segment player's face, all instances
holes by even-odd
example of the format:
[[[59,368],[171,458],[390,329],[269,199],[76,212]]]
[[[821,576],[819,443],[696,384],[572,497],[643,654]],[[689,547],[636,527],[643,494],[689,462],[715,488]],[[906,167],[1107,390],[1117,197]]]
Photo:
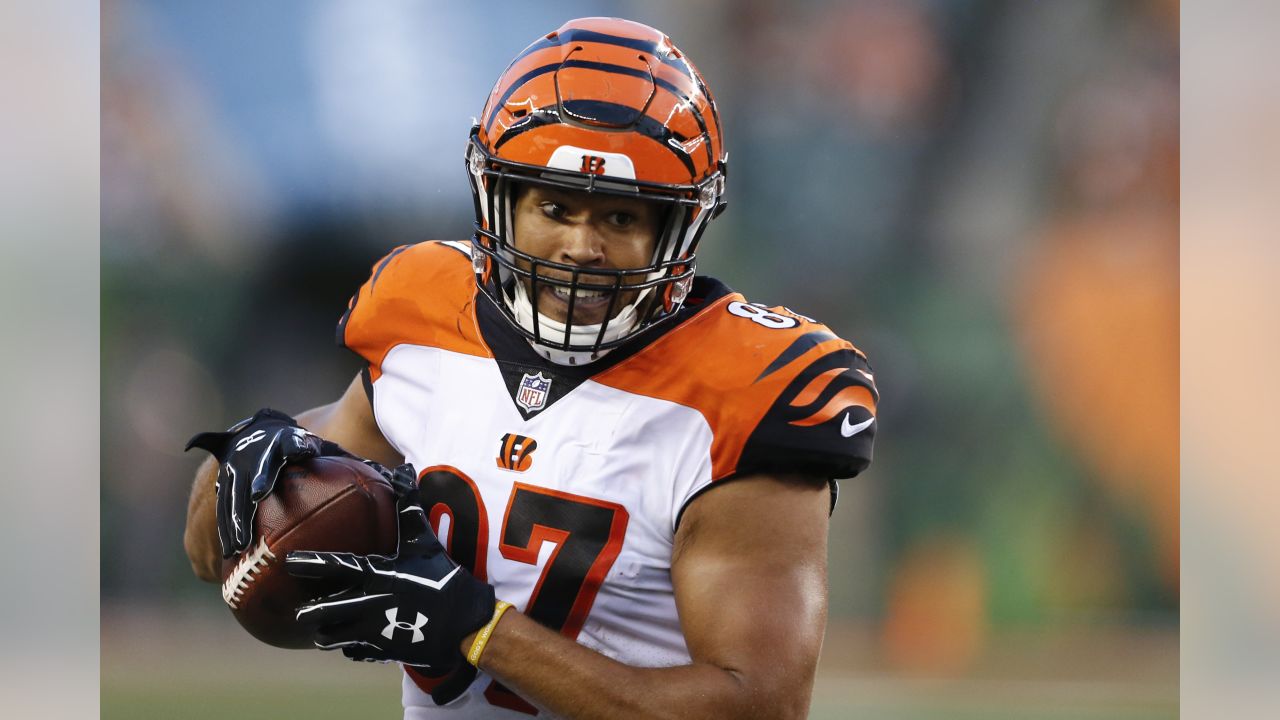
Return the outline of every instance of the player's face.
[[[649,265],[655,250],[662,214],[653,203],[637,199],[529,185],[519,191],[514,214],[514,242],[518,250],[536,257],[558,263],[599,270],[637,269]],[[590,276],[582,276],[573,312],[573,323],[577,325],[602,323],[609,310],[611,292],[580,289],[582,284],[592,282]],[[537,303],[538,311],[558,322],[567,322],[569,301],[567,289],[539,283]],[[639,290],[623,291],[614,308],[614,315],[636,299]],[[569,281],[569,273],[543,269],[539,275]],[[638,274],[625,280],[623,284],[636,284],[644,279]],[[599,278],[598,284],[606,285],[611,279]],[[526,279],[526,289],[531,290],[532,282]]]

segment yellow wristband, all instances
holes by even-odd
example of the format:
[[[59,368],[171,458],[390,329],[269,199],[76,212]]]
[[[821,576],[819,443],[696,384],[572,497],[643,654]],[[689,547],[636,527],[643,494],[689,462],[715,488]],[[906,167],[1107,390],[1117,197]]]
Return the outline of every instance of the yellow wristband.
[[[495,628],[505,611],[512,607],[511,603],[498,600],[495,606],[493,617],[487,624],[478,631],[467,656],[467,661],[474,666],[478,667],[479,660]]]

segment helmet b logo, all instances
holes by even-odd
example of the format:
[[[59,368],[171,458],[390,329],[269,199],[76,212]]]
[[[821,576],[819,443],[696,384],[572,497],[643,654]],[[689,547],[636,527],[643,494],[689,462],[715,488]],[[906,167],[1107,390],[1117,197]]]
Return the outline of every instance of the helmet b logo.
[[[583,154],[582,159],[581,172],[599,175],[603,175],[606,161],[604,157]]]
[[[532,454],[537,447],[536,441],[528,437],[507,433],[500,439],[500,450],[496,460],[499,468],[519,472],[524,472],[532,466]]]

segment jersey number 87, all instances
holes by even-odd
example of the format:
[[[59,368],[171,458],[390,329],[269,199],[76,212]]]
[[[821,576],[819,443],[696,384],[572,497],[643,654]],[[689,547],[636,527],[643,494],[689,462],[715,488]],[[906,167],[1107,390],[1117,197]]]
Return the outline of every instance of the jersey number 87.
[[[578,636],[600,587],[622,548],[629,513],[619,504],[515,482],[499,533],[499,550],[504,559],[536,566],[542,543],[553,542],[558,548],[540,574],[524,612],[527,616],[573,640]],[[434,466],[422,471],[419,481],[424,508],[438,536],[443,515],[450,517],[447,537],[440,535],[450,556],[482,581],[487,581],[486,553],[489,546],[488,513],[475,482],[456,467]],[[496,705],[533,714],[537,710],[496,681],[484,692],[487,699]]]

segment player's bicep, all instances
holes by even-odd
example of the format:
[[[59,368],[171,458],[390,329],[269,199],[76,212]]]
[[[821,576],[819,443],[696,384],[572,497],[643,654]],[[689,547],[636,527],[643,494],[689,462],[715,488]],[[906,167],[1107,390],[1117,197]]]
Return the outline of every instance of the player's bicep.
[[[672,565],[673,583],[683,631],[694,662],[708,663],[732,672],[766,705],[808,702],[826,620],[826,544],[829,497],[826,481],[807,478],[777,478],[764,475],[737,479],[704,494],[687,508],[678,531]]]
[[[374,460],[390,467],[403,462],[402,457],[385,439],[375,421],[369,397],[365,389],[362,377],[357,375],[340,398],[334,403],[301,413],[297,418],[300,424],[318,435],[340,445],[349,452],[364,458]]]

